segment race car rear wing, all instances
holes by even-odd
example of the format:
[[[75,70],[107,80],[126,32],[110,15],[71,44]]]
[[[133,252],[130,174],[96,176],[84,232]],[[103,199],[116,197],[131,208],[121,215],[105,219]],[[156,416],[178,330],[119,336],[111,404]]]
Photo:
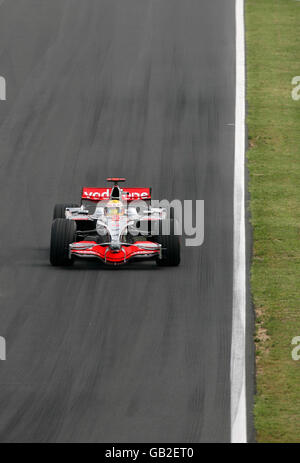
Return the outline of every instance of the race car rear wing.
[[[81,199],[85,200],[96,201],[98,202],[102,200],[109,200],[112,192],[112,188],[103,188],[83,187]],[[151,200],[151,188],[123,188],[122,191],[122,198],[124,201]]]

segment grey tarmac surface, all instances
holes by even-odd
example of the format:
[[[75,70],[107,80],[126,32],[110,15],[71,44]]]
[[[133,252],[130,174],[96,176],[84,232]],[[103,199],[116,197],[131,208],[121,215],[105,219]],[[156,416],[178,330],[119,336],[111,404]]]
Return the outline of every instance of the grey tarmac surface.
[[[0,7],[0,74],[7,78],[7,102],[0,102],[0,332],[7,342],[7,360],[0,363],[0,442],[47,442],[221,442],[230,440],[230,363],[232,303],[234,114],[235,106],[235,0],[39,0],[3,1]],[[51,268],[48,258],[52,210],[56,202],[78,201],[82,186],[106,186],[106,176],[126,176],[128,186],[152,186],[155,199],[205,199],[205,243],[200,247],[182,247],[182,262],[179,268],[158,268],[150,262],[113,270],[80,261],[73,269]]]

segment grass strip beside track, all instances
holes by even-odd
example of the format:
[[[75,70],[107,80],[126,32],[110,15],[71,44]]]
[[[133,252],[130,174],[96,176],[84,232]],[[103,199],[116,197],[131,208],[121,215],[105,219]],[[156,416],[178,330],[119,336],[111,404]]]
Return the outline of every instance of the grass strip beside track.
[[[300,76],[300,2],[295,0],[246,0],[246,21],[248,92],[247,97],[249,106],[248,115],[249,144],[248,159],[250,178],[251,209],[253,232],[253,259],[251,275],[252,291],[257,318],[256,323],[256,333],[257,391],[255,407],[255,420],[258,442],[300,442],[300,361],[292,360],[292,339],[300,334],[300,101],[294,101],[291,94],[293,77]]]

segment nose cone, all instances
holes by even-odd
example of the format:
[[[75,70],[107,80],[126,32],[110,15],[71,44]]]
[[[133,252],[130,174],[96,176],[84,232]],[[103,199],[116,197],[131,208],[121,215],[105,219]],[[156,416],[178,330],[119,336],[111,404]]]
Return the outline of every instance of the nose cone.
[[[121,244],[120,243],[116,243],[112,242],[110,245],[110,249],[113,251],[119,251],[121,247]]]

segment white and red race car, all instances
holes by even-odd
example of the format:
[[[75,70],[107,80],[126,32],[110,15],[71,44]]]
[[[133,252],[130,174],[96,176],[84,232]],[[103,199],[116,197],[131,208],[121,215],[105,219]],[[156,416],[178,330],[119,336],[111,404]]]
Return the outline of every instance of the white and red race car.
[[[180,262],[180,246],[179,237],[175,232],[174,219],[170,218],[166,208],[155,208],[150,206],[151,194],[151,188],[120,188],[119,183],[126,180],[122,178],[109,178],[106,180],[113,183],[113,188],[97,188],[83,187],[81,198],[81,206],[74,204],[57,204],[54,209],[50,250],[50,263],[55,266],[68,266],[73,264],[76,258],[98,259],[104,263],[117,265],[126,263],[129,261],[151,259],[161,266],[177,266]]]

